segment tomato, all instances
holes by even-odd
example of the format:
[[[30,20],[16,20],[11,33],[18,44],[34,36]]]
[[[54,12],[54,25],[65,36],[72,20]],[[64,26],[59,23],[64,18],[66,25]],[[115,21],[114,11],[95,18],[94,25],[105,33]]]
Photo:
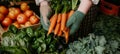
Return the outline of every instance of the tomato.
[[[8,16],[8,17],[14,20],[15,20],[20,13],[20,9],[18,8],[9,8],[10,13],[9,11]]]
[[[28,27],[32,25],[30,21],[28,21],[25,23],[25,27]]]
[[[0,6],[0,13],[1,13],[5,15],[8,13],[8,9],[4,6]]]
[[[18,23],[23,24],[28,20],[27,16],[23,14],[19,14],[17,17],[17,19]]]
[[[33,15],[33,11],[29,10],[27,10],[23,13],[28,17],[29,17]]]
[[[20,28],[20,24],[16,21],[12,24],[18,28]]]
[[[1,23],[4,19],[4,16],[1,12],[0,14],[0,21]]]
[[[39,21],[39,19],[34,15],[29,18],[31,19],[29,19],[32,24],[37,24]]]
[[[17,8],[14,10],[16,17],[21,13],[21,12],[19,8]]]
[[[17,19],[16,18],[15,12],[13,10],[8,13],[8,17],[12,19],[13,20]]]
[[[9,10],[9,12],[15,10],[15,7],[10,7]]]
[[[27,3],[23,3],[20,5],[20,9],[23,11],[25,11],[29,9],[29,7]]]
[[[2,22],[2,25],[6,27],[7,27],[12,24],[12,20],[10,18],[6,17]]]

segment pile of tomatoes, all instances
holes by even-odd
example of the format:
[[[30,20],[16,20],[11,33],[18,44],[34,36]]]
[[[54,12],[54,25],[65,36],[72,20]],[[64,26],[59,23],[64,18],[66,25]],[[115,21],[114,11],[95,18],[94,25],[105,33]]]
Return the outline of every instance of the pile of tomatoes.
[[[22,3],[19,8],[17,7],[11,7],[7,8],[7,7],[1,5],[0,8],[0,23],[5,30],[7,28],[12,24],[18,28],[26,27],[39,23],[39,21],[40,19],[36,16],[32,10],[30,10],[30,8],[28,4],[26,3]]]

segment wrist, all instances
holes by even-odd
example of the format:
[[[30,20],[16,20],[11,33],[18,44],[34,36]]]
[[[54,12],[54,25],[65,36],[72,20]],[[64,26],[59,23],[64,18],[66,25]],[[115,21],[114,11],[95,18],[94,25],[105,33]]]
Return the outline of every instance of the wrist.
[[[48,2],[45,0],[44,0],[40,2],[40,6],[48,5]]]
[[[85,1],[83,2],[82,0],[77,10],[85,14],[86,14],[92,5],[92,1]]]

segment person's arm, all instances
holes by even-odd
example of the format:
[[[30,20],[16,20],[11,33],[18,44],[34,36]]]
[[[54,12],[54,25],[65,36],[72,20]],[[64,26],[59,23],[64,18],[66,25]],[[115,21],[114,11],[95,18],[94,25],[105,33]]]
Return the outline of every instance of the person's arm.
[[[78,8],[68,20],[66,24],[66,26],[70,28],[70,35],[74,34],[80,27],[80,25],[83,19],[89,10],[93,3],[97,4],[95,3],[97,2],[93,2],[92,0],[79,0],[82,2],[80,3]],[[97,0],[93,0],[95,1]]]
[[[49,18],[51,13],[51,9],[49,5],[49,0],[34,0],[36,1],[36,5],[38,5],[40,10],[40,21],[42,25],[45,30],[48,30],[49,26],[50,23],[48,18]]]
[[[77,10],[78,11],[83,12],[81,13],[87,14],[88,11],[92,5],[92,1],[90,0],[86,1],[88,0],[82,0]]]

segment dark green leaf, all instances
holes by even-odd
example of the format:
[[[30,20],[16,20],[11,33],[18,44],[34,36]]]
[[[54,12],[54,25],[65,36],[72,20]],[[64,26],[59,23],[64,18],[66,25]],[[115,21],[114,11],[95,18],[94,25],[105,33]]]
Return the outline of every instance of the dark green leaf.
[[[13,33],[17,33],[17,29],[18,30],[14,25],[10,25],[9,28],[8,32],[9,31]]]
[[[41,44],[42,52],[45,52],[46,48],[46,44],[44,43]]]
[[[26,28],[26,32],[29,37],[33,37],[34,35],[33,29],[31,27],[27,27],[29,28]]]
[[[37,52],[38,50],[38,54],[40,54],[42,50],[41,46],[40,48],[39,46]]]

